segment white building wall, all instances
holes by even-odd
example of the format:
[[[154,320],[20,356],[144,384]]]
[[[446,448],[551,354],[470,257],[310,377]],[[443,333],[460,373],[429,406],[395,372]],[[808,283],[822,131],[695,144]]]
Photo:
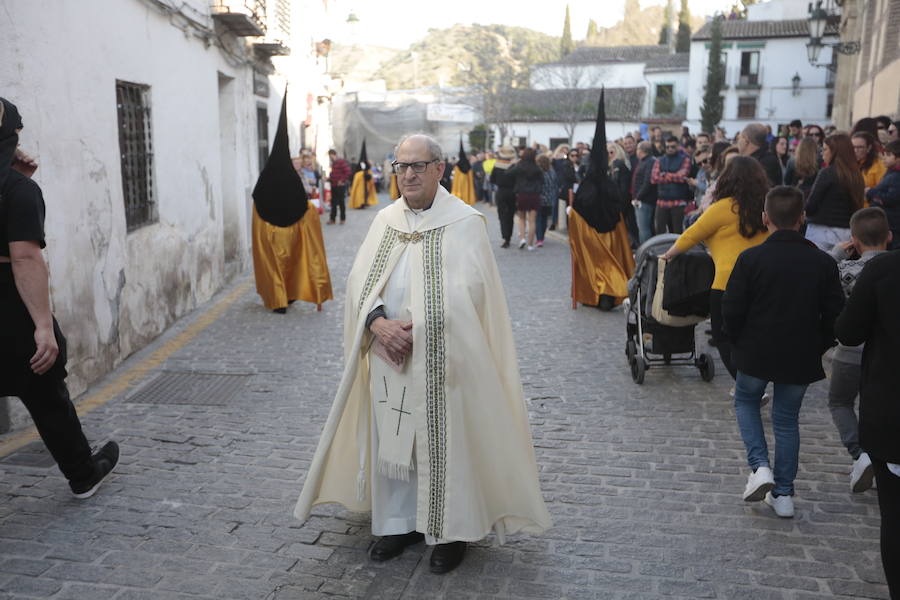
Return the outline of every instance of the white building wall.
[[[723,92],[724,100],[723,120],[719,123],[731,137],[750,122],[761,122],[774,128],[798,118],[804,123],[828,124],[827,108],[828,96],[834,90],[826,85],[829,70],[809,65],[806,52],[807,38],[779,38],[764,40],[723,41],[723,53],[726,58],[726,88]],[[699,131],[702,104],[706,81],[709,53],[706,41],[693,41],[691,50],[687,120],[693,131]],[[760,51],[759,89],[739,89],[741,54],[745,51]],[[742,96],[757,96],[757,117],[749,119],[738,118],[738,99]],[[821,62],[831,62],[831,48],[824,48],[820,57]],[[800,88],[794,93],[792,79],[795,74],[800,76]],[[763,47],[751,47],[760,43]],[[826,38],[826,43],[835,40]]]
[[[245,60],[224,55],[215,45],[207,45],[180,21],[139,0],[63,2],[33,0],[10,12],[0,48],[0,89],[21,111],[25,125],[20,145],[41,163],[35,178],[42,188],[47,206],[46,228],[53,308],[69,340],[70,385],[75,393],[162,332],[171,322],[211,297],[226,281],[226,256],[237,271],[248,265],[250,194],[259,171],[256,106],[268,106],[273,134],[284,85],[273,85],[268,99],[253,95],[252,69]],[[127,234],[124,213],[115,89],[117,79],[151,86],[154,197],[158,203],[159,221]],[[209,3],[192,0],[200,15],[208,11]]]

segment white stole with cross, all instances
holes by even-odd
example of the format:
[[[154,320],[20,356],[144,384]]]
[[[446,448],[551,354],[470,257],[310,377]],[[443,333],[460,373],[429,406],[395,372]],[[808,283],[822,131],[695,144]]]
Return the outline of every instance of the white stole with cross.
[[[383,475],[391,479],[409,481],[409,471],[414,469],[413,451],[415,439],[416,421],[422,408],[424,396],[424,383],[413,378],[412,356],[407,356],[399,372],[381,358],[369,351],[370,387],[378,436],[377,470]],[[410,234],[400,233],[400,243],[405,246],[391,275],[382,290],[381,297],[387,318],[413,322],[413,314],[422,315],[422,311],[411,305],[411,292],[421,280],[422,264],[421,234],[416,233]],[[408,211],[407,219],[412,230],[421,218],[421,212]]]

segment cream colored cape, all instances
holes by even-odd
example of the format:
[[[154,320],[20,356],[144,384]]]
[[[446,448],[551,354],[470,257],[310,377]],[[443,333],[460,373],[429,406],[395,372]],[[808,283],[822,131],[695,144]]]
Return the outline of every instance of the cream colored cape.
[[[439,187],[433,203],[415,232],[409,231],[404,212],[407,203],[402,197],[377,214],[348,276],[344,326],[345,370],[294,512],[297,519],[306,520],[315,505],[336,502],[356,512],[371,512],[371,490],[369,469],[371,401],[367,352],[372,337],[365,327],[365,319],[407,243],[418,249],[411,253],[413,348],[410,365],[425,398],[422,410],[414,411],[417,482],[416,530],[447,541],[478,541],[494,529],[502,543],[505,535],[517,532],[541,533],[552,524],[539,488],[536,464],[504,292],[490,246],[483,215]]]

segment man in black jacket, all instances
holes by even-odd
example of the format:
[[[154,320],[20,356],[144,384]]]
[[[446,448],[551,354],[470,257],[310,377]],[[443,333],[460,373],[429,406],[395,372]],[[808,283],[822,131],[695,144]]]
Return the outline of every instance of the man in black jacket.
[[[874,468],[881,516],[881,548],[883,565],[892,598],[900,598],[900,435],[900,397],[897,392],[900,387],[900,371],[897,367],[897,342],[900,336],[900,252],[894,251],[870,260],[860,274],[844,310],[837,320],[835,330],[840,343],[848,345],[866,344],[863,354],[861,375],[859,431],[860,443],[869,453]]]
[[[649,141],[642,141],[637,146],[636,155],[640,162],[634,170],[632,186],[634,199],[638,202],[636,209],[636,215],[639,234],[639,243],[642,244],[654,234],[654,215],[657,198],[657,184],[651,183],[651,176],[655,159],[652,154],[653,146]]]
[[[766,126],[760,123],[751,123],[738,135],[737,144],[740,154],[754,158],[763,166],[769,180],[770,186],[783,185],[783,172],[778,159],[768,148],[767,138],[768,132]]]
[[[735,390],[735,412],[751,470],[743,496],[746,501],[765,500],[780,517],[793,517],[794,480],[798,468],[799,446],[799,410],[808,385],[825,377],[821,362],[821,355],[834,344],[834,322],[845,302],[835,261],[798,233],[804,218],[802,193],[796,188],[778,185],[767,194],[763,219],[771,235],[765,242],[740,254],[728,282],[722,302],[724,328],[732,344],[732,359],[737,371]],[[768,382],[773,382],[772,420],[776,446],[774,469],[770,469],[769,456],[760,413],[761,398]]]

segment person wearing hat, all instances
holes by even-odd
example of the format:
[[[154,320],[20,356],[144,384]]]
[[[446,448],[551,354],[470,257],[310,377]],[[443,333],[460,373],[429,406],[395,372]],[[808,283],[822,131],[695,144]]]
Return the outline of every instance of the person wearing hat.
[[[515,177],[510,175],[510,170],[516,161],[516,153],[511,145],[502,145],[498,152],[498,156],[490,175],[490,182],[496,186],[495,198],[503,241],[501,248],[508,248],[513,231],[513,222],[516,211],[515,184]]]

